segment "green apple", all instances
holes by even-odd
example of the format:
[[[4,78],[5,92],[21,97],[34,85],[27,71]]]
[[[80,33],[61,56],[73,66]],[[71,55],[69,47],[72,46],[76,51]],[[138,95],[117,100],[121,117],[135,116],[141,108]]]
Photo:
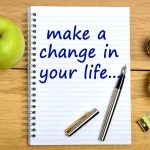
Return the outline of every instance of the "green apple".
[[[6,69],[8,69],[14,67],[21,59],[23,55],[25,47],[25,41],[22,33],[20,29],[14,22],[7,18],[0,16],[0,68],[1,70]]]

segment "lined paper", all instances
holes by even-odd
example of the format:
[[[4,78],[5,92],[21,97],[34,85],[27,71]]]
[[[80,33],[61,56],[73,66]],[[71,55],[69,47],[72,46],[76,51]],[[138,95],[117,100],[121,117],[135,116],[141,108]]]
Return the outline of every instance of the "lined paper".
[[[36,13],[36,39],[33,40],[36,41],[36,106],[35,110],[37,114],[30,114],[30,117],[36,116],[36,125],[34,125],[36,137],[30,139],[30,145],[78,145],[101,144],[131,144],[131,124],[130,90],[130,16],[129,7],[47,7],[31,6],[29,10],[33,13]],[[114,88],[118,78],[113,78],[113,75],[119,75],[121,68],[126,64],[127,66],[127,72],[125,81],[110,127],[105,141],[103,142],[98,139],[106,111]],[[93,59],[87,58],[85,63],[79,63],[76,58],[67,59],[63,58],[56,58],[54,57],[42,59],[40,57],[40,52],[42,48],[49,49],[49,44],[52,43],[54,48],[59,50],[64,47],[65,49],[73,48],[78,51],[84,48],[90,49],[94,46],[96,55]],[[86,29],[90,31],[90,39],[86,40],[67,40],[53,39],[47,40],[47,30],[58,30],[65,31],[68,29],[72,31],[75,24],[79,30],[85,31]],[[96,108],[101,112],[77,132],[70,137],[65,136],[64,130],[74,121],[86,112],[94,108]],[[58,69],[67,70],[73,68],[78,69],[78,73],[74,74],[73,79],[61,79],[57,78],[53,79],[48,78],[45,84],[40,84],[40,69],[53,69]],[[95,79],[83,79],[85,64],[92,64],[101,63],[101,69],[107,68],[108,74],[112,76],[111,78],[103,79],[99,78]],[[109,43],[109,48],[116,48],[119,55],[117,59],[114,57],[108,58],[104,58],[105,43]],[[97,33],[101,30],[106,30],[106,40],[97,40]],[[35,28],[31,27],[31,31]],[[32,125],[29,129],[33,129]],[[29,136],[31,136],[31,132]]]

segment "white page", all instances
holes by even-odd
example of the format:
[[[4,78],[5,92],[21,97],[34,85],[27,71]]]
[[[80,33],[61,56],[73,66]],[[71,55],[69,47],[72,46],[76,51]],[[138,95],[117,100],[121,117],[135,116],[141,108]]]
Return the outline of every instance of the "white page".
[[[28,39],[32,41],[36,41],[36,56],[31,56],[31,59],[36,57],[36,83],[36,108],[31,108],[30,111],[36,110],[36,114],[30,114],[30,118],[36,115],[35,126],[30,126],[30,129],[35,128],[34,134],[37,136],[29,138],[31,145],[65,145],[98,144],[131,144],[131,123],[130,119],[131,115],[130,100],[130,24],[130,13],[128,7],[42,7],[32,6],[30,14],[35,13],[37,15],[30,18],[36,18],[36,22],[31,21],[31,26],[31,30],[35,30],[32,24],[36,24],[36,34],[30,31],[31,36],[36,35],[36,39]],[[109,102],[114,88],[118,78],[113,78],[113,74],[116,76],[120,74],[121,69],[126,63],[127,69],[126,77],[122,91],[109,129],[105,141],[101,142],[98,138]],[[66,58],[56,58],[53,56],[50,58],[40,58],[40,53],[43,48],[49,49],[49,43],[59,52],[60,48],[72,49],[76,49],[78,53],[83,47],[88,49],[95,48],[96,57],[92,58],[87,57],[85,62],[83,63],[78,62],[76,57]],[[53,30],[55,31],[60,30],[63,34],[67,29],[72,31],[75,25],[77,26],[77,30],[89,30],[90,36],[89,40],[64,40],[57,38],[47,40],[47,30]],[[86,112],[94,108],[97,108],[101,113],[95,117],[78,131],[70,137],[66,137],[64,130],[74,121]],[[76,69],[78,71],[73,74],[72,79],[61,79],[58,77],[52,80],[49,76],[44,84],[39,82],[40,78],[40,71],[48,69],[49,74],[52,69],[63,70]],[[107,78],[101,79],[97,73],[97,79],[84,79],[84,72],[86,64],[92,65],[101,64],[100,70],[107,68]],[[107,43],[109,44],[108,49],[116,49],[119,57],[112,56],[111,58],[104,58],[104,51]],[[106,30],[106,39],[97,40],[97,36],[100,30]],[[29,101],[34,97],[30,96]],[[30,132],[29,137],[34,133]],[[35,81],[32,78],[30,82]],[[34,76],[32,72],[30,76]],[[30,88],[34,88],[32,84]],[[30,45],[30,50],[33,45]],[[112,77],[108,78],[110,74]],[[31,91],[30,94],[35,92]],[[33,122],[31,119],[30,124]],[[43,53],[44,56],[47,53]],[[31,64],[35,64],[32,61]]]

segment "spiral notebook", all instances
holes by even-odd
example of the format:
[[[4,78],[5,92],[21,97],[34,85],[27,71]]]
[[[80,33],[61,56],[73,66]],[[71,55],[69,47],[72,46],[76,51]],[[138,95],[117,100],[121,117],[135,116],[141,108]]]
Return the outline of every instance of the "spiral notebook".
[[[127,7],[64,7],[32,6],[28,8],[28,28],[29,34],[28,38],[29,60],[28,76],[29,122],[29,128],[28,137],[30,145],[76,145],[105,144],[131,144],[131,130],[130,81],[130,9]],[[125,81],[113,118],[105,141],[101,142],[98,138],[111,96],[121,69],[126,64],[127,68],[127,73]],[[95,117],[74,134],[70,137],[66,136],[64,131],[69,125],[86,112],[96,107],[101,113]]]

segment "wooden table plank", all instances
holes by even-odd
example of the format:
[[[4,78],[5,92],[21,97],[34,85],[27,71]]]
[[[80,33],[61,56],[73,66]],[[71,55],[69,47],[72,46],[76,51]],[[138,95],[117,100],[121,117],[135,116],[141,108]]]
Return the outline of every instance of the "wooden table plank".
[[[131,0],[133,1],[127,0],[121,0],[123,1],[117,0],[106,0],[108,1],[102,0],[86,0],[86,3],[85,1],[77,0],[76,1],[72,0],[68,1],[69,0],[49,0],[51,1],[43,0],[35,0],[37,1],[31,0],[10,0],[6,0],[4,1],[0,1],[0,14],[8,17],[14,20],[21,28],[23,32],[25,37],[27,37],[27,22],[26,15],[27,7],[31,5],[35,5],[58,6],[129,6],[131,10],[131,62],[131,67],[134,71],[135,69],[139,70],[143,69],[147,70],[150,69],[150,56],[147,55],[146,48],[146,43],[148,38],[150,38],[150,21],[149,23],[150,17],[150,1],[148,0]],[[16,67],[17,68],[26,68],[27,64],[26,57],[24,57],[21,61]],[[27,52],[27,47],[26,50]]]
[[[148,92],[148,81],[149,73],[145,71],[134,71],[131,73],[132,93],[132,145],[128,146],[86,146],[45,146],[41,147],[35,146],[27,146],[27,75],[26,70],[20,70],[13,69],[5,71],[0,71],[0,107],[1,105],[0,112],[0,150],[6,150],[10,149],[15,150],[30,150],[28,149],[35,150],[41,149],[44,150],[50,150],[57,149],[62,150],[70,148],[72,150],[77,149],[75,150],[80,150],[83,148],[86,150],[97,150],[100,148],[103,150],[109,148],[117,150],[124,149],[124,150],[131,149],[136,149],[140,147],[147,147],[147,150],[150,149],[149,140],[150,142],[150,133],[143,133],[139,127],[136,122],[137,119],[146,113],[150,111],[150,96]]]

